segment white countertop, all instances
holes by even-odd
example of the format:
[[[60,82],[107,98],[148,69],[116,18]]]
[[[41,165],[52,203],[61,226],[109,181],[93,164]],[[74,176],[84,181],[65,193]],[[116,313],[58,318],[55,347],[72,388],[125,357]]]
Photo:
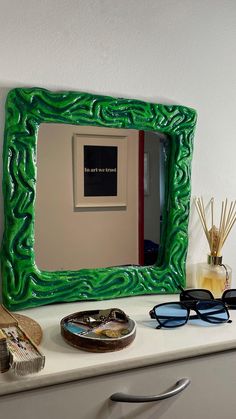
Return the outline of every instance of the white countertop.
[[[149,318],[149,311],[157,304],[170,301],[178,301],[178,295],[154,295],[110,300],[104,301],[82,302],[52,305],[26,310],[19,312],[32,318],[40,324],[43,330],[43,338],[40,348],[46,358],[45,368],[40,373],[17,378],[11,370],[0,375],[0,395],[12,393],[26,390],[95,376],[110,373],[186,358],[236,348],[236,310],[230,310],[232,323],[218,325],[200,324],[194,320],[190,321],[185,326],[174,329],[155,329],[157,322]],[[107,353],[90,353],[73,348],[64,341],[60,333],[60,320],[67,315],[80,311],[96,309],[112,308],[116,307],[125,311],[137,324],[137,335],[131,345],[119,351]]]

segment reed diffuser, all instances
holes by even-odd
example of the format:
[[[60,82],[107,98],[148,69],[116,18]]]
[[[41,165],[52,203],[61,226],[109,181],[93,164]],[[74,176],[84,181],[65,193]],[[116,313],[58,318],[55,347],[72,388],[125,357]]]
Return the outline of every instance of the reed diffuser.
[[[227,199],[222,202],[220,216],[219,227],[215,227],[214,198],[211,198],[210,203],[210,224],[207,220],[203,199],[201,198],[195,198],[195,204],[204,232],[209,245],[210,252],[207,259],[207,263],[201,263],[197,265],[196,278],[197,287],[208,289],[212,292],[215,298],[221,297],[223,291],[231,287],[232,275],[232,269],[227,265],[222,263],[222,248],[236,220],[236,201],[233,201],[229,204]]]

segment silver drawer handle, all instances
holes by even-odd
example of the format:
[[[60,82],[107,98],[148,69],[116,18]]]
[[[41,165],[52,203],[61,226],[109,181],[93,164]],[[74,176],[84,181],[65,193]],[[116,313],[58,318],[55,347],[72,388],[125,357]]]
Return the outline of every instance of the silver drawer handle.
[[[152,396],[138,396],[130,395],[122,393],[115,393],[110,396],[110,400],[118,402],[139,403],[146,402],[150,402],[157,401],[165,399],[172,397],[181,392],[187,387],[190,383],[191,382],[189,378],[183,378],[179,380],[178,380],[174,386],[174,387],[170,389],[170,390],[164,393]]]

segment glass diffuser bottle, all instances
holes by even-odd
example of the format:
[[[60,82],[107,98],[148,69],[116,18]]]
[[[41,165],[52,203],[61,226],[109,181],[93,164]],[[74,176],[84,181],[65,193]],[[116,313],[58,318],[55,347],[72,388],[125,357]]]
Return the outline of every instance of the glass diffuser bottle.
[[[207,289],[211,291],[215,298],[220,298],[225,290],[231,288],[232,274],[232,270],[229,266],[222,263],[222,256],[216,256],[208,255],[207,262],[205,263],[199,263],[197,266],[196,278],[197,280],[197,287]]]
[[[235,207],[236,201],[232,202],[231,203],[228,210],[227,209],[228,204],[227,199],[222,204],[219,229],[214,226],[214,199],[212,198],[210,202],[211,212],[211,229],[209,230],[207,226],[206,216],[202,198],[195,199],[195,204],[210,248],[210,252],[205,263],[198,263],[196,271],[196,284],[197,288],[203,288],[211,291],[215,298],[219,298],[225,290],[231,288],[232,274],[232,269],[227,265],[223,263],[221,251],[227,237],[232,228],[236,218]]]

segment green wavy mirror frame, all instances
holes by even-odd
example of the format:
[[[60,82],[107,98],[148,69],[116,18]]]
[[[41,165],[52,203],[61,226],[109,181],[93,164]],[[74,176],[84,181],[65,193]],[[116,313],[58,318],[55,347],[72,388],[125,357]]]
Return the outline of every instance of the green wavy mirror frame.
[[[1,254],[3,302],[10,310],[17,310],[44,305],[51,303],[90,300],[98,300],[146,294],[174,293],[178,291],[178,284],[185,285],[185,267],[188,239],[188,225],[190,198],[190,177],[194,130],[196,123],[196,112],[192,109],[182,106],[164,105],[149,103],[137,100],[116,98],[76,92],[53,92],[38,88],[16,88],[9,92],[6,103],[6,117],[3,156],[4,231]],[[39,270],[35,263],[34,242],[35,201],[37,172],[36,161],[37,139],[38,131],[40,123],[57,123],[158,131],[170,137],[170,153],[168,163],[168,211],[166,212],[165,227],[162,237],[162,256],[156,265],[90,269],[81,269],[77,271],[60,271],[52,272]]]

